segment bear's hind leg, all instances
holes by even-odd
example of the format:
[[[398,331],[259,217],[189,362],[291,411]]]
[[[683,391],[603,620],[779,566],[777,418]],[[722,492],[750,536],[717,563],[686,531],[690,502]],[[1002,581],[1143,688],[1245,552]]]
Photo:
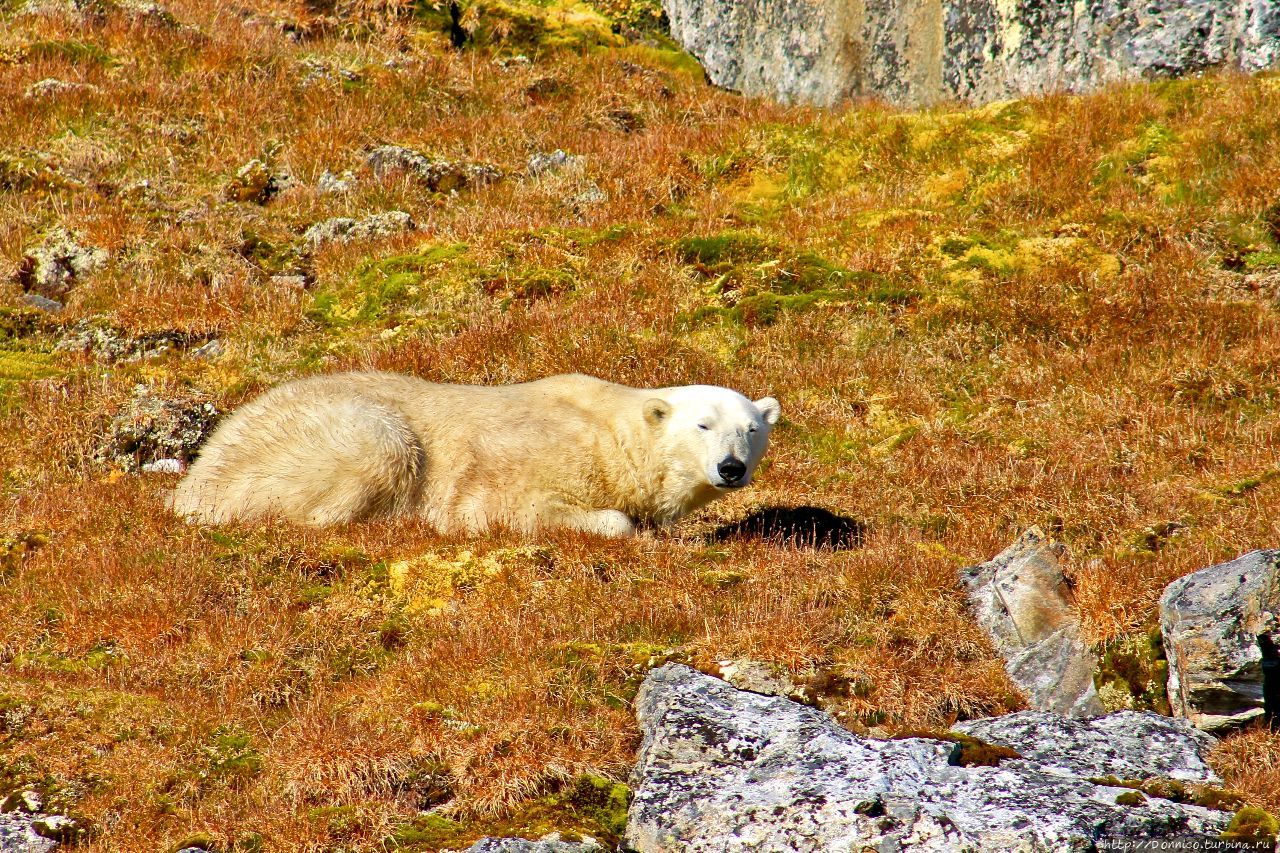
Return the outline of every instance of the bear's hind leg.
[[[636,527],[631,518],[618,510],[601,510],[597,511],[580,511],[568,514],[557,520],[558,525],[590,534],[611,538],[625,538],[635,535]]]

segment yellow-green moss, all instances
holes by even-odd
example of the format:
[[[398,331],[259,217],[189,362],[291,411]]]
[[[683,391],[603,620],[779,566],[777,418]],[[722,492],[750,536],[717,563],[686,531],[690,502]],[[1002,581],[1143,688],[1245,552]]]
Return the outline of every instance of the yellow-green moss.
[[[1167,695],[1168,666],[1159,630],[1150,633],[1124,636],[1103,644],[1095,649],[1098,661],[1094,681],[1099,697],[1107,711],[1126,710],[1148,710],[1167,715],[1171,713]]]
[[[1253,807],[1240,808],[1232,819],[1227,829],[1222,832],[1220,838],[1228,840],[1275,840],[1280,831],[1280,822],[1273,816],[1261,808]]]
[[[507,565],[517,562],[544,564],[552,558],[548,549],[532,546],[522,546],[513,548],[500,548],[478,555],[469,550],[458,550],[451,557],[432,551],[386,564],[386,582],[390,591],[408,614],[440,615],[455,597],[474,589],[499,576]]]
[[[899,732],[892,737],[896,740],[916,738],[945,741],[954,744],[955,748],[949,758],[949,763],[956,766],[997,766],[1004,760],[1023,758],[1019,752],[1007,747],[990,743],[966,734],[948,731],[924,730],[907,730]]]

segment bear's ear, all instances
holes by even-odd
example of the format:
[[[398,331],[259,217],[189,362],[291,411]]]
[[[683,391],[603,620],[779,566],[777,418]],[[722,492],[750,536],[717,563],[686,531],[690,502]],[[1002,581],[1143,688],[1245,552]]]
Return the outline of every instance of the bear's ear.
[[[656,427],[665,422],[672,412],[672,406],[667,402],[659,398],[650,398],[644,403],[643,410],[645,421],[651,426]]]
[[[776,425],[780,417],[780,404],[774,397],[766,397],[754,402],[769,425]]]

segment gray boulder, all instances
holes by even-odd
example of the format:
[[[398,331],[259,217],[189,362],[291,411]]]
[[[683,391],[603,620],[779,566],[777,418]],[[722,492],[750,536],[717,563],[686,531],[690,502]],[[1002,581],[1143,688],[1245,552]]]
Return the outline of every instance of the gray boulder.
[[[1222,781],[1207,763],[1206,757],[1218,740],[1187,723],[1150,712],[1121,711],[1087,720],[1076,719],[1048,713],[1026,711],[1006,715],[963,722],[953,726],[954,730],[990,743],[1011,748],[1043,770],[1086,778],[1107,776],[1139,780],[1157,777],[1219,786]]]
[[[1091,783],[1060,759],[1044,765],[1039,757],[1005,761],[998,766],[955,766],[955,744],[920,738],[886,741],[864,739],[836,725],[827,714],[786,700],[737,690],[728,684],[677,664],[651,670],[637,697],[637,712],[644,736],[632,782],[634,794],[624,844],[640,853],[767,850],[816,851],[878,850],[883,851],[1086,851],[1105,837],[1154,839],[1191,835],[1217,835],[1229,822],[1230,814],[1152,797],[1130,806],[1115,802],[1125,789]],[[1123,774],[1126,765],[1102,763],[1098,769]],[[1136,742],[1141,735],[1132,731],[1125,736]]]
[[[447,160],[429,157],[415,150],[401,146],[387,145],[373,149],[366,157],[366,164],[378,179],[394,173],[406,173],[414,176],[433,192],[448,193],[492,184],[502,179],[502,171],[491,164]]]
[[[674,38],[701,61],[713,83],[748,94],[829,106],[853,96],[875,96],[907,107],[951,99],[985,102],[1046,92],[1090,90],[1116,80],[1185,74],[1219,66],[1253,72],[1274,66],[1280,58],[1280,5],[1271,0],[1100,0],[1049,4],[1039,0],[941,0],[927,3],[898,0],[781,2],[765,0],[663,0]]]
[[[1040,530],[1035,527],[1023,534],[1017,542],[992,560],[961,572],[975,618],[991,637],[998,651],[1005,658],[1008,677],[1025,692],[1032,709],[1078,716],[1095,716],[1104,712],[1093,682],[1096,658],[1079,637],[1078,619],[1073,609],[1058,558],[1061,548],[1048,541]]]
[[[1280,578],[1280,550],[1250,552],[1233,561],[1206,568],[1168,584],[1160,599],[1161,628],[1169,667],[1168,694],[1174,713],[1211,732],[1239,727],[1267,714],[1280,715]]]

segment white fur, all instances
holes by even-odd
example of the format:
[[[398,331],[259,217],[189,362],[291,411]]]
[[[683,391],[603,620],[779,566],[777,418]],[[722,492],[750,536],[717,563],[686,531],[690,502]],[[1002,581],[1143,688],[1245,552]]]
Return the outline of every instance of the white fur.
[[[781,410],[773,397],[753,402],[728,388],[692,386],[648,390],[629,388],[582,375],[566,375],[518,385],[491,387],[434,384],[408,376],[385,373],[351,373],[305,379],[279,386],[237,410],[214,432],[172,497],[172,509],[192,521],[215,523],[277,515],[302,524],[323,525],[381,516],[421,516],[442,532],[478,532],[496,525],[527,532],[550,527],[567,527],[611,537],[631,535],[637,522],[667,524],[733,489],[749,485]],[[737,461],[746,469],[741,479],[727,483],[720,466]]]

